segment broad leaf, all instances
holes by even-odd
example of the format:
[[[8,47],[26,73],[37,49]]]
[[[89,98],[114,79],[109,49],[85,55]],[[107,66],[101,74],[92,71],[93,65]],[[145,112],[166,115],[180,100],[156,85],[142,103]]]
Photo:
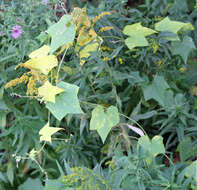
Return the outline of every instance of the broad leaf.
[[[174,37],[166,37],[166,39],[174,41],[175,40],[179,40],[179,38],[177,32],[182,28],[188,29],[192,29],[190,23],[185,23],[177,21],[172,21],[167,17],[165,18],[161,21],[155,24],[155,28],[157,31],[166,32],[171,32],[177,35]]]
[[[46,180],[46,184],[44,188],[44,190],[60,190],[66,189],[64,187],[65,187],[63,183],[61,182],[59,182],[61,181],[57,179],[55,180]],[[75,190],[72,188],[68,188],[70,187],[66,188],[67,189],[65,190]]]
[[[75,33],[75,28],[73,24],[71,23],[72,19],[72,16],[70,15],[63,15],[60,20],[55,24],[49,27],[49,29],[47,31],[52,38],[51,43],[51,52],[53,52],[57,50],[60,47],[67,44],[69,45],[70,44],[74,41]]]
[[[47,56],[41,56],[34,58],[31,59],[24,63],[23,66],[30,69],[36,70],[46,75],[50,72],[52,68],[56,67],[58,62],[57,58],[53,55],[49,55]]]
[[[185,169],[185,176],[190,177],[192,177],[197,183],[197,160],[195,161],[191,164]]]
[[[79,114],[83,113],[83,112],[80,107],[79,101],[77,96],[79,88],[78,86],[74,85],[64,82],[60,82],[57,86],[65,90],[65,92],[63,92],[59,95],[56,97],[55,104],[48,102],[47,101],[46,106],[53,115],[59,120],[63,119],[67,114]]]
[[[108,107],[105,113],[103,107],[99,105],[92,111],[92,117],[90,123],[90,130],[97,130],[104,144],[106,138],[110,131],[112,127],[113,127],[119,123],[119,116],[118,109],[116,107],[112,106]]]
[[[138,36],[140,37],[132,36],[134,37],[130,37],[125,40],[125,43],[129,49],[132,49],[136,47],[144,47],[149,45],[148,42],[144,36]]]
[[[58,131],[63,129],[64,128],[60,128],[50,127],[48,122],[39,132],[40,136],[41,134],[40,141],[47,141],[51,143],[51,136]]]
[[[156,33],[157,32],[153,30],[142,26],[141,23],[136,23],[136,24],[124,26],[126,27],[123,29],[123,33],[126,35],[131,36],[125,40],[125,42],[129,49],[132,49],[136,47],[142,47],[150,45],[148,43],[148,42],[145,37],[152,34]]]
[[[43,186],[40,180],[41,179],[35,178],[37,179],[28,178],[25,182],[18,187],[18,190],[28,190],[26,189],[31,190],[43,190],[44,187]]]
[[[54,86],[48,81],[46,81],[43,86],[39,87],[38,90],[38,95],[41,96],[44,101],[55,103],[55,97],[57,94],[61,94],[60,93],[65,91],[65,90],[56,86]]]
[[[48,55],[50,51],[50,47],[46,45],[45,45],[40,48],[36,50],[29,54],[30,59],[31,58],[35,58],[43,56],[47,56]]]
[[[192,50],[196,48],[194,43],[191,37],[187,36],[185,36],[182,42],[178,41],[176,41],[172,42],[172,54],[175,55],[180,55],[185,63],[186,65],[188,58],[189,54],[191,51]]]
[[[173,94],[172,91],[169,90],[170,87],[169,86],[165,80],[164,77],[160,76],[155,76],[154,81],[149,85],[144,87],[143,90],[144,96],[146,101],[151,100],[149,99],[154,99],[159,102],[160,105],[165,106],[171,103],[172,103],[173,98]]]
[[[123,33],[126,35],[131,36],[135,36],[135,37],[139,36],[143,36],[145,37],[151,35],[155,33],[157,33],[157,32],[153,30],[142,26],[141,23],[136,23],[134,24],[125,26],[123,30]]]
[[[163,144],[163,138],[160,136],[154,136],[152,140],[149,139],[148,136],[143,136],[139,138],[138,143],[141,147],[144,147],[142,148],[153,156],[155,157],[156,156],[159,154],[161,154],[165,153],[165,148]]]

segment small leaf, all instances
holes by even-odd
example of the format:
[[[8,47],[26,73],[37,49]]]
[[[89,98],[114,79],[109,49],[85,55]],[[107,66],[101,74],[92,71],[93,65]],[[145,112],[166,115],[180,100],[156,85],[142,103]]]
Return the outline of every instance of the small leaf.
[[[75,34],[75,28],[73,24],[71,23],[72,19],[72,16],[70,15],[63,15],[60,20],[55,24],[49,27],[49,29],[47,31],[52,38],[51,43],[51,51],[52,53],[58,49],[60,47],[67,44],[71,44],[74,40]]]
[[[110,131],[112,127],[113,127],[119,123],[119,116],[118,109],[116,107],[112,106],[110,106],[105,113],[103,107],[99,105],[92,111],[92,117],[90,123],[90,130],[97,130],[104,144],[106,138]]]
[[[59,120],[63,119],[67,114],[79,114],[83,113],[83,112],[80,107],[79,101],[77,96],[79,88],[78,86],[74,85],[64,82],[60,82],[57,86],[65,90],[65,92],[63,92],[59,95],[56,98],[55,104],[53,103],[47,102],[46,105],[47,109]]]
[[[41,96],[44,101],[55,103],[55,97],[57,94],[61,94],[60,93],[65,91],[65,89],[60,88],[56,86],[54,86],[48,81],[46,81],[43,86],[39,87],[38,90],[38,95]]]
[[[189,54],[191,51],[191,50],[196,48],[192,38],[188,36],[186,36],[184,37],[182,42],[178,41],[176,41],[172,42],[172,54],[175,55],[180,55],[185,63],[186,65],[188,58]]]
[[[63,129],[64,128],[60,128],[50,127],[48,122],[39,132],[40,136],[41,134],[40,141],[47,141],[51,143],[51,136],[58,131]]]

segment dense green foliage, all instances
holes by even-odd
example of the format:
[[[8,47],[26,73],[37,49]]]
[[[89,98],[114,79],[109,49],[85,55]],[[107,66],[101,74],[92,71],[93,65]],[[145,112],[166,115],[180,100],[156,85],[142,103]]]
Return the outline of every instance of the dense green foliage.
[[[197,0],[146,0],[142,3],[116,0],[85,1],[75,0],[62,1],[54,0],[47,1],[33,0],[1,0],[0,5],[0,152],[0,190],[29,190],[33,189],[48,190],[145,190],[168,190],[197,190],[197,65],[196,49],[197,45]],[[41,73],[35,76],[42,77],[41,84],[48,77],[54,86],[44,92],[42,99],[35,97],[35,90],[30,83],[23,83],[6,88],[6,84],[15,79],[19,79],[30,68],[28,64],[35,58],[31,53],[45,45],[49,45],[52,53],[56,55],[59,66],[54,69],[56,63],[54,58],[54,66],[47,70],[39,66]],[[72,22],[78,11],[86,9],[78,9],[73,13],[73,7],[86,8],[87,13],[84,17],[85,22],[81,21],[81,29],[77,28]],[[12,35],[13,29],[15,25],[20,25],[23,31],[16,40]],[[90,26],[86,26],[88,17],[93,20]],[[104,15],[94,23],[94,19],[103,14]],[[104,31],[106,26],[114,29]],[[84,44],[83,38],[90,40]],[[83,34],[82,30],[86,30],[87,36]],[[43,94],[40,86],[38,93]],[[98,34],[94,39],[89,33],[93,35]],[[56,102],[49,102],[56,97]],[[17,65],[24,61],[23,66]],[[82,39],[78,38],[82,33]],[[39,67],[35,64],[34,69]],[[87,55],[91,48],[91,53]]]

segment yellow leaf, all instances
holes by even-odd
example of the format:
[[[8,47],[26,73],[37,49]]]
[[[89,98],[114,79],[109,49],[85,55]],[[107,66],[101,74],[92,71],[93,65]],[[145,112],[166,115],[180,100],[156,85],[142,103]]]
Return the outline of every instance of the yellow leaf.
[[[49,122],[39,131],[39,135],[41,135],[40,140],[41,141],[47,141],[51,143],[51,136],[58,131],[63,129],[64,128],[59,128],[51,127],[49,126]]]
[[[192,86],[191,91],[192,95],[193,95],[197,96],[197,87],[196,86]]]
[[[97,42],[93,42],[93,43],[86,45],[79,53],[80,60],[80,64],[83,65],[85,62],[86,61],[82,59],[84,58],[88,58],[90,56],[90,52],[95,52],[97,49],[99,45],[99,43]]]
[[[55,96],[60,93],[64,91],[65,91],[65,90],[56,86],[54,86],[48,81],[46,81],[43,86],[39,87],[38,90],[38,95],[41,96],[44,101],[46,101],[50,102],[55,103]]]
[[[57,66],[58,61],[56,57],[57,56],[51,55],[41,55],[43,56],[36,57],[29,60],[22,65],[25,67],[31,69],[37,70],[46,75],[51,71],[51,69]],[[34,54],[33,56],[35,56]]]
[[[40,48],[34,51],[30,54],[29,55],[30,58],[37,58],[43,56],[47,56],[48,55],[50,51],[50,47],[46,45],[45,45]]]

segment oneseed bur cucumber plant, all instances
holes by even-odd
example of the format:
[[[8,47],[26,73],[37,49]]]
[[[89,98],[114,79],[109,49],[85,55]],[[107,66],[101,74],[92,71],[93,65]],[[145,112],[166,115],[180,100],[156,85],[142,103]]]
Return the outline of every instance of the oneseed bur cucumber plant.
[[[99,189],[125,189],[196,189],[197,181],[196,177],[197,169],[196,155],[197,146],[185,152],[185,147],[191,146],[192,142],[196,142],[196,135],[190,135],[196,130],[195,123],[197,119],[195,115],[196,109],[191,109],[190,105],[192,101],[188,101],[190,95],[196,96],[194,85],[190,94],[183,94],[181,89],[187,88],[180,82],[186,80],[183,74],[184,70],[183,66],[177,71],[177,65],[187,65],[191,61],[189,58],[196,48],[191,34],[195,29],[191,22],[183,22],[172,19],[165,15],[150,24],[150,20],[139,20],[140,11],[134,8],[131,12],[136,18],[128,22],[125,16],[121,17],[123,24],[121,29],[110,20],[119,14],[129,13],[125,4],[120,12],[112,10],[106,11],[104,7],[108,5],[108,1],[102,1],[99,6],[100,13],[93,17],[88,15],[87,11],[95,10],[92,6],[84,8],[75,7],[69,14],[65,9],[66,3],[55,4],[55,10],[63,10],[63,15],[55,21],[46,20],[49,26],[35,39],[39,40],[39,46],[28,54],[21,62],[8,69],[14,73],[18,72],[17,77],[2,83],[2,91],[1,102],[3,113],[1,118],[2,132],[1,137],[11,134],[7,142],[20,143],[19,147],[14,151],[3,148],[2,152],[4,159],[10,151],[15,161],[9,160],[6,173],[3,167],[0,176],[2,180],[1,188],[25,189],[31,184],[35,184],[36,188],[45,190],[76,189]],[[21,125],[21,118],[26,115],[25,119],[32,125],[39,123],[43,125],[32,130],[35,140],[34,146],[25,146],[22,142],[26,132],[18,139],[19,131],[5,125]],[[16,25],[12,32],[12,37],[17,40],[26,32]],[[22,167],[21,179],[16,180],[13,168],[13,162],[17,162],[17,168]],[[5,91],[16,98],[18,106],[8,103],[10,98],[4,98]],[[172,74],[179,76],[174,83],[169,80],[173,78]],[[42,2],[43,6],[52,6],[52,2]],[[176,147],[177,157],[169,152]],[[5,147],[6,140],[0,144]],[[156,6],[156,1],[153,2],[152,7]],[[22,178],[31,174],[26,180]],[[110,7],[117,5],[115,1]],[[146,1],[148,9],[150,2]],[[144,9],[144,14],[149,16]],[[8,115],[11,119],[7,121]],[[111,43],[111,47],[106,45]],[[186,127],[190,123],[191,127]]]

